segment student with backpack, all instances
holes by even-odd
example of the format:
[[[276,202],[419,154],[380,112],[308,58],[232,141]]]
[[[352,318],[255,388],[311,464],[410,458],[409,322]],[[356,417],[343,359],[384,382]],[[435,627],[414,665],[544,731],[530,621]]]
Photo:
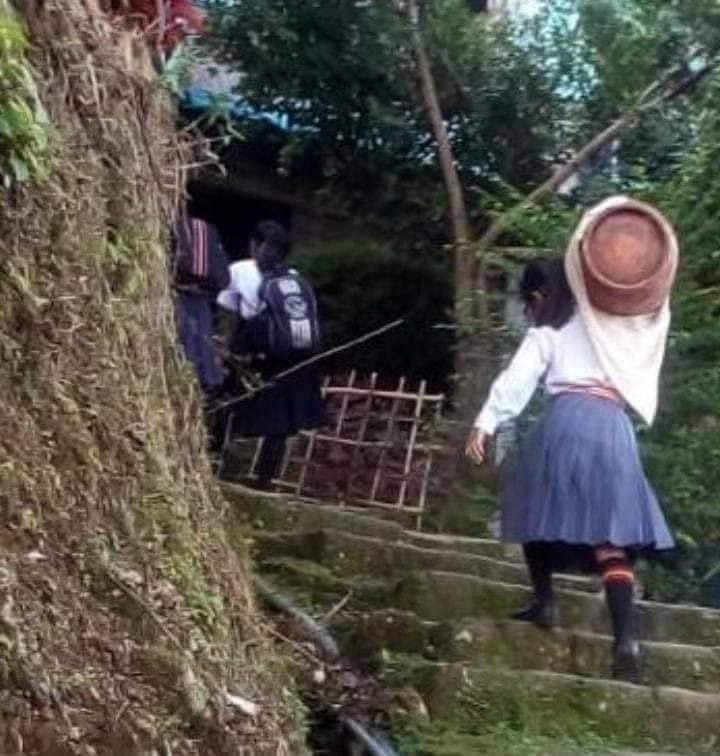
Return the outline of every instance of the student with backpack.
[[[238,403],[233,414],[231,433],[246,436],[262,436],[264,440],[261,453],[256,466],[257,486],[266,490],[271,488],[284,454],[287,437],[301,430],[319,427],[325,422],[325,412],[315,365],[310,365],[278,380],[275,376],[320,351],[320,333],[315,296],[309,283],[295,271],[285,265],[291,247],[288,233],[283,226],[272,220],[262,221],[253,231],[250,240],[250,257],[230,265],[230,284],[218,295],[217,304],[243,321],[231,328],[230,351],[236,356],[250,357],[250,368],[259,372],[266,385],[249,397]]]

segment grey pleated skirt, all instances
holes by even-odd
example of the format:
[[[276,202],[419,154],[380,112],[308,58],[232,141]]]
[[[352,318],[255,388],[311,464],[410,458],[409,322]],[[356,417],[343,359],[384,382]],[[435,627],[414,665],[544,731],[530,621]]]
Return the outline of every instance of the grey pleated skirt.
[[[567,393],[555,397],[546,411],[506,469],[503,489],[502,540],[522,543],[543,542],[572,547],[609,544],[627,548],[637,555],[650,556],[656,551],[673,548],[674,543],[656,496],[645,475],[639,455],[634,430],[625,410],[614,401],[578,393]]]

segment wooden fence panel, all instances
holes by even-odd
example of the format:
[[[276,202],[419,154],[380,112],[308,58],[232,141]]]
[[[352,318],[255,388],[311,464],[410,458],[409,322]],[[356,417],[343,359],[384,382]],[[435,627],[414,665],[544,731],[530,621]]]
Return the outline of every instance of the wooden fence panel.
[[[326,377],[321,387],[331,421],[325,428],[301,433],[289,440],[275,486],[302,497],[344,505],[365,506],[415,515],[418,525],[429,500],[432,468],[435,456],[442,448],[435,438],[445,398],[443,394],[429,394],[425,380],[413,391],[404,376],[392,387],[375,373],[363,379],[354,370],[342,379]],[[248,477],[253,478],[263,439],[227,438],[224,454],[232,454],[234,461],[233,469],[245,470]]]

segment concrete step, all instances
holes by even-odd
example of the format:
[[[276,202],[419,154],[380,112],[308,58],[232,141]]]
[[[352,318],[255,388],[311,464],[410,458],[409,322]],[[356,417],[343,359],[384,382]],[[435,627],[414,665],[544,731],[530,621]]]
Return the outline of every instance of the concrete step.
[[[514,544],[506,544],[493,539],[475,538],[444,534],[426,533],[415,531],[406,531],[405,535],[408,541],[414,545],[425,548],[448,550],[479,555],[512,562],[524,563],[521,546]]]
[[[524,565],[470,553],[434,548],[426,548],[400,541],[391,541],[335,530],[326,529],[306,532],[255,534],[255,553],[259,561],[284,556],[305,560],[314,560],[330,569],[334,574],[343,575],[399,576],[409,571],[427,569],[481,576],[488,579],[521,585],[527,585],[527,574]],[[555,582],[556,586],[577,590],[598,591],[601,584],[588,578],[570,575],[556,575]]]
[[[329,529],[396,542],[405,542],[424,548],[433,548],[473,554],[509,561],[522,561],[521,549],[515,545],[503,544],[495,540],[460,536],[423,533],[406,529],[398,523],[376,517],[368,510],[351,509],[284,498],[252,495],[247,488],[229,483],[221,483],[221,489],[232,506],[231,517],[235,522],[264,531],[300,532]]]
[[[363,535],[391,540],[402,540],[406,531],[402,526],[396,523],[355,512],[351,512],[333,505],[324,505],[294,500],[284,497],[273,497],[253,496],[243,487],[227,483],[221,483],[221,490],[230,504],[230,524],[267,532],[311,531],[326,528],[333,528]]]
[[[398,581],[392,599],[392,606],[414,612],[425,619],[436,621],[474,617],[489,619],[504,619],[532,598],[529,589],[519,585],[450,572],[427,571],[408,574]],[[637,603],[637,620],[638,634],[643,640],[708,646],[720,646],[720,611],[685,605],[672,605],[641,601]],[[609,634],[607,612],[602,594],[558,589],[559,626],[581,632]]]
[[[269,571],[295,590],[302,592],[325,611],[340,599],[351,594],[345,608],[352,612],[379,610],[393,607],[399,610],[412,612],[424,620],[441,622],[471,619],[507,620],[511,613],[528,602],[531,595],[526,587],[459,574],[434,571],[416,571],[396,579],[391,575],[372,577],[335,573],[325,566],[309,560],[282,557],[265,561],[263,571]],[[637,624],[639,637],[645,641],[707,647],[720,646],[720,611],[691,606],[637,602]],[[558,590],[559,628],[578,633],[609,635],[610,629],[603,597],[585,592]]]
[[[432,659],[446,661],[464,661],[474,665],[564,673],[600,679],[609,677],[612,642],[610,636],[559,629],[544,631],[522,622],[468,619],[451,622],[425,622],[413,613],[390,609],[352,614],[336,619],[335,624],[347,653],[361,663],[372,665],[385,649],[395,652],[420,654]],[[641,646],[642,678],[644,683],[655,686],[669,686],[709,693],[720,693],[720,648],[669,643],[643,642]]]
[[[464,718],[468,721],[505,721],[513,723],[513,728],[526,733],[566,735],[581,732],[615,743],[624,748],[661,751],[671,749],[694,754],[717,754],[720,750],[720,695],[663,687],[653,687],[546,672],[524,672],[486,667],[479,668],[457,663],[431,663],[409,658],[393,662],[399,679],[411,679],[421,694],[433,718]]]
[[[363,576],[342,577],[334,575],[329,569],[312,561],[295,559],[291,557],[283,557],[269,560],[259,566],[259,574],[269,579],[270,583],[299,607],[320,618],[340,602],[346,609],[357,613],[377,610],[381,606],[391,606],[394,587],[394,582]]]

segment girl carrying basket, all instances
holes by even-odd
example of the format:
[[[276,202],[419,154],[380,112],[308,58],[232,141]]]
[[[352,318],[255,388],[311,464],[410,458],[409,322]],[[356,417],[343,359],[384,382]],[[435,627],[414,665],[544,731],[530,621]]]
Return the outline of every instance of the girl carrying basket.
[[[624,197],[612,197],[586,212],[572,237],[563,263],[532,263],[525,272],[520,291],[532,325],[508,367],[495,381],[470,434],[465,453],[478,464],[486,459],[488,442],[500,424],[521,413],[541,380],[552,399],[548,410],[532,430],[509,469],[502,496],[502,540],[522,543],[534,595],[533,603],[512,617],[549,628],[555,624],[556,612],[552,583],[552,571],[575,569],[601,571],[614,636],[613,675],[621,679],[639,679],[639,651],[633,627],[634,560],[673,547],[673,541],[655,495],[643,472],[633,428],[625,408],[632,408],[648,425],[654,420],[657,404],[658,382],[670,320],[669,297],[677,266],[678,252],[674,231],[664,217],[650,206]]]

